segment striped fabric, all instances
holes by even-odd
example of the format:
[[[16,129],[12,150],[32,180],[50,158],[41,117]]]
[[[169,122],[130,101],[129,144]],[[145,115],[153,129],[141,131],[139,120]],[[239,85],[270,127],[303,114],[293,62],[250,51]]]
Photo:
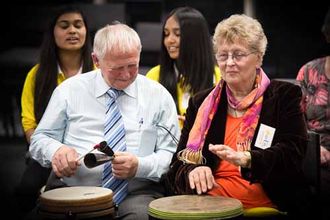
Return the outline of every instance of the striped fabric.
[[[109,96],[107,106],[105,126],[105,139],[114,152],[119,151],[126,151],[125,132],[124,124],[122,118],[121,114],[117,105],[116,98],[123,92],[112,88],[107,91],[107,93]],[[114,178],[112,174],[112,167],[111,162],[107,162],[109,163],[105,163],[104,168],[102,182],[102,186],[111,189],[114,193],[113,200],[115,204],[119,204],[123,200],[127,194],[127,180],[122,180]]]

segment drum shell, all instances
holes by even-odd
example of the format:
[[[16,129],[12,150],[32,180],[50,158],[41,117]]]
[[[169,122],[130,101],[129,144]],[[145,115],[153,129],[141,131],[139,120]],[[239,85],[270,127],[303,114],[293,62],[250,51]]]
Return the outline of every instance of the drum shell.
[[[66,187],[50,190],[45,192],[40,195],[39,202],[39,213],[41,217],[49,219],[65,219],[69,218],[74,219],[82,219],[99,217],[104,216],[110,216],[110,220],[114,213],[114,205],[112,199],[113,192],[109,189],[100,187],[95,187],[84,186],[80,187]]]

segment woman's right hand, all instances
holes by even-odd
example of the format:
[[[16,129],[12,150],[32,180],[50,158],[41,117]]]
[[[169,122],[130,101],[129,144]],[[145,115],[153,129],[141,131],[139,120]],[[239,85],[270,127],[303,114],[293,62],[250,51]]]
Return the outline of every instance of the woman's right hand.
[[[201,166],[194,168],[189,174],[188,179],[189,177],[189,182],[191,189],[196,189],[196,192],[199,194],[205,193],[209,190],[211,190],[215,185],[219,185],[215,182],[212,172],[210,168],[206,166]]]

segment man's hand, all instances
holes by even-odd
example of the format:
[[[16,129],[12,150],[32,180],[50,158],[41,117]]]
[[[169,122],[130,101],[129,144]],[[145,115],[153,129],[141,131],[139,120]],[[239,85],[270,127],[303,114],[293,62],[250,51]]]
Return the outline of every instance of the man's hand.
[[[126,152],[115,152],[115,157],[112,161],[112,172],[114,176],[115,177],[119,179],[125,179],[136,176],[135,175],[138,167],[138,158],[134,155],[132,153]]]
[[[69,177],[73,175],[77,169],[78,165],[80,165],[79,161],[77,161],[78,155],[78,154],[74,148],[63,145],[57,150],[53,156],[52,161],[52,167],[54,172],[58,177],[62,177],[64,176]]]

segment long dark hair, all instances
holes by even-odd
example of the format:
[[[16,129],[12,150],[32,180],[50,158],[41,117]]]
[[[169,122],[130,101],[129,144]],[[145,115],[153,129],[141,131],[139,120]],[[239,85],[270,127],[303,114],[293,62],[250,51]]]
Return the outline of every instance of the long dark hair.
[[[207,21],[199,11],[190,7],[180,7],[171,11],[167,17],[164,23],[163,29],[164,30],[166,22],[172,15],[178,23],[180,28],[180,41],[179,56],[176,61],[171,59],[164,44],[164,40],[165,36],[163,31],[162,36],[162,42],[160,58],[160,77],[159,79],[160,83],[166,87],[173,97],[177,105],[177,84],[178,80],[182,79],[183,86],[187,88],[189,92],[193,94],[202,90],[213,86],[214,66],[215,65],[212,47],[212,43]],[[174,64],[176,64],[180,75],[177,78],[174,69]]]
[[[81,10],[75,6],[71,5],[66,5],[68,6],[63,6],[56,9],[54,16],[50,22],[47,29],[44,34],[43,42],[41,46],[39,61],[39,66],[36,75],[35,83],[34,100],[34,112],[37,124],[39,122],[46,108],[52,94],[57,85],[58,69],[58,50],[57,46],[55,42],[54,33],[54,28],[59,17],[64,14],[69,13],[79,13],[83,18],[86,29],[86,37],[84,46],[82,48],[82,64],[83,62],[82,72],[87,72],[93,69],[93,63],[91,57],[91,41],[89,32],[87,19]]]

